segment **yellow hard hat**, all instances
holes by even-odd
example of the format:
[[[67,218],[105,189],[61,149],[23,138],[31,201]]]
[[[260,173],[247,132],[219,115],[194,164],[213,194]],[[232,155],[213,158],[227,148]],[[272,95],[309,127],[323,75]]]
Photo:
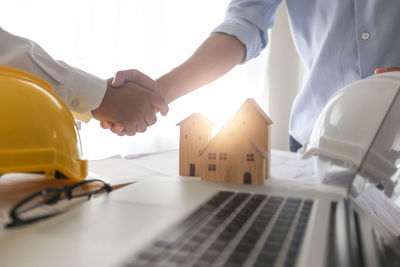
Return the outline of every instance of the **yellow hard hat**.
[[[0,168],[0,174],[15,172],[43,172],[47,178],[67,178],[77,181],[85,179],[87,175],[87,160],[81,160],[81,144],[77,126],[69,109],[53,91],[49,83],[36,76],[24,71],[6,66],[0,66]]]

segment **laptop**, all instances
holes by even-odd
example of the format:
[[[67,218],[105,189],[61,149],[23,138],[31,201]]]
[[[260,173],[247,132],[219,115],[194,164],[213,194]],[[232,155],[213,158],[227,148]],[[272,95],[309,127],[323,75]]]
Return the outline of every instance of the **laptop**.
[[[96,198],[69,212],[21,229],[11,230],[0,241],[0,266],[7,266],[227,266],[353,266],[400,266],[400,237],[393,233],[382,214],[392,215],[399,210],[399,194],[400,188],[397,170],[392,170],[391,181],[369,176],[377,161],[377,152],[388,153],[393,160],[400,159],[400,148],[397,137],[400,132],[400,125],[397,120],[400,109],[400,98],[398,92],[387,112],[357,171],[342,170],[339,175],[348,177],[350,181],[346,196],[314,190],[293,189],[272,184],[268,186],[251,186],[206,182],[184,177],[171,177],[155,175],[115,191],[108,195]],[[361,201],[365,193],[372,191],[377,193],[387,205],[371,203],[375,210]],[[389,147],[381,146],[388,140],[394,140]],[[381,214],[379,208],[387,212]]]

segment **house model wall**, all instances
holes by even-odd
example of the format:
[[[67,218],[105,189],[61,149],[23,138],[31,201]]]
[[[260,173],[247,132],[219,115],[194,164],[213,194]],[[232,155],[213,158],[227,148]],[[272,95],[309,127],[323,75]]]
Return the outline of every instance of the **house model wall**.
[[[201,161],[200,157],[200,153],[208,143],[211,139],[212,129],[213,124],[206,117],[199,113],[195,113],[188,117],[176,125],[180,125],[180,131],[179,174],[183,176],[200,176]]]
[[[253,140],[235,121],[231,121],[213,138],[202,152],[201,157],[202,166],[201,167],[201,180],[224,182],[240,184],[263,184],[266,177],[267,170],[266,161],[266,151]]]
[[[234,120],[242,126],[242,127],[255,142],[262,147],[263,147],[267,154],[265,160],[267,161],[266,166],[270,166],[271,137],[271,129],[272,121],[255,101],[254,99],[248,98],[242,105],[238,110],[235,115]],[[266,170],[266,177],[270,177],[270,168],[268,167]]]
[[[253,99],[247,99],[244,103],[238,110],[233,118],[211,139],[211,124],[205,117],[200,114],[194,114],[178,124],[181,126],[180,133],[180,175],[189,176],[200,176],[202,180],[234,183],[243,184],[263,184],[265,179],[269,176],[270,156],[270,126],[272,122]]]

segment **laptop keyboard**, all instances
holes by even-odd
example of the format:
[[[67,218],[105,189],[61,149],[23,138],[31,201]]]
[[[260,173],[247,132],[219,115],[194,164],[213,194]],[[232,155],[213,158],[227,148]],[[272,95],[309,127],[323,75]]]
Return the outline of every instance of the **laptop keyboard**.
[[[127,267],[146,266],[250,266],[295,266],[301,244],[314,201],[297,198],[288,198],[258,194],[240,193],[220,191],[182,222],[155,241],[152,245],[130,259],[123,266]]]

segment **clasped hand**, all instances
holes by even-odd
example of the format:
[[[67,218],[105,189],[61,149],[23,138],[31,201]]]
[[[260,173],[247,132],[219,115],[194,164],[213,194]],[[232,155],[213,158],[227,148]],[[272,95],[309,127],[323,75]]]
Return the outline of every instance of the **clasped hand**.
[[[156,113],[159,112],[164,116],[168,113],[168,106],[163,98],[160,94],[157,85],[155,81],[146,75],[137,70],[118,71],[115,76],[107,80],[107,90],[100,106],[92,112],[93,117],[101,122],[101,126],[105,129],[109,129],[113,132],[121,136],[126,135],[132,136],[138,132],[144,132],[148,126],[152,125],[157,121]]]

